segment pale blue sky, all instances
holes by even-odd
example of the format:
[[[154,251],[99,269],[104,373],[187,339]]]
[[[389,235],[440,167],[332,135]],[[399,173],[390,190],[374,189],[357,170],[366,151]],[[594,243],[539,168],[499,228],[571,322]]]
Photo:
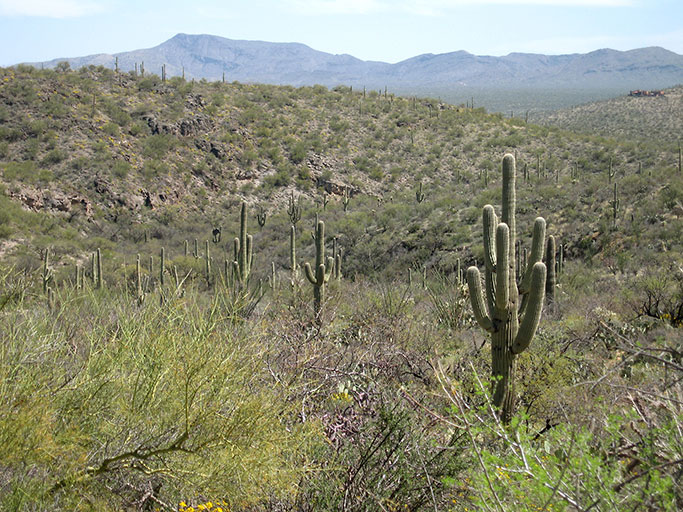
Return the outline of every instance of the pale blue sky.
[[[659,45],[683,55],[683,0],[279,0],[148,0],[0,0],[0,66],[98,53],[112,53],[156,46],[177,33],[210,34],[229,38],[281,42],[301,42],[321,51],[350,54],[362,59],[395,62],[420,54],[464,50],[480,55],[504,55],[511,52],[560,53],[582,53],[601,48],[624,50]]]

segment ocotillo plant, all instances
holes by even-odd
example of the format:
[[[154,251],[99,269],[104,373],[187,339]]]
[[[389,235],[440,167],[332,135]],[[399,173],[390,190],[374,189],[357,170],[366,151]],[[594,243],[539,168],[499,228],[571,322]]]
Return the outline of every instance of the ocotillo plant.
[[[305,273],[314,290],[314,308],[316,320],[320,323],[321,319],[322,308],[325,298],[325,284],[329,281],[334,264],[334,259],[331,257],[325,258],[324,231],[324,221],[319,220],[316,229],[315,244],[316,250],[315,273],[308,262],[305,263]]]
[[[514,412],[515,399],[514,380],[516,356],[528,348],[539,324],[544,297],[546,274],[546,267],[541,261],[543,255],[545,232],[545,220],[540,217],[535,220],[531,255],[528,267],[518,287],[514,251],[516,236],[515,208],[516,204],[514,155],[506,154],[503,159],[502,216],[500,224],[492,205],[486,205],[483,210],[483,229],[485,272],[485,296],[482,290],[481,277],[477,267],[472,266],[467,269],[467,279],[474,315],[477,321],[491,336],[493,403],[504,423],[509,422]]]
[[[554,235],[549,235],[547,239],[545,255],[545,261],[547,272],[546,282],[545,287],[546,303],[554,308],[555,300],[556,276],[556,247]]]
[[[419,204],[423,202],[425,198],[425,194],[423,192],[423,185],[421,181],[418,188],[416,191],[416,200]]]
[[[249,277],[253,260],[252,236],[247,233],[247,204],[243,201],[241,205],[240,222],[240,235],[234,239],[234,249],[233,270],[235,278],[240,284],[246,283]]]

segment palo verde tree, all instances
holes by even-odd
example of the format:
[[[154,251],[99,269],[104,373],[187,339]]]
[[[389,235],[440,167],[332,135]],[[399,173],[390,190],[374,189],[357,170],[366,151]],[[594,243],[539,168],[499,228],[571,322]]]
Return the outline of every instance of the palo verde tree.
[[[476,321],[491,335],[493,402],[505,424],[509,422],[514,412],[515,393],[514,389],[515,357],[527,349],[538,327],[544,300],[546,273],[546,267],[542,262],[545,233],[545,220],[539,217],[535,220],[531,253],[525,273],[519,282],[516,275],[515,252],[516,235],[515,210],[516,205],[515,176],[515,160],[513,155],[508,154],[503,157],[502,217],[500,223],[492,205],[485,205],[483,212],[483,227],[485,270],[485,293],[482,289],[480,271],[472,265],[467,271],[467,278],[472,305]]]

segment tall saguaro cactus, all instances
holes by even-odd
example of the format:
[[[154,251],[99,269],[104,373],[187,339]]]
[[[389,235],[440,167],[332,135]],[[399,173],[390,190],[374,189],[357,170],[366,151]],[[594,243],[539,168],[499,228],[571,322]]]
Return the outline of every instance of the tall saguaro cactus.
[[[298,268],[296,260],[296,229],[294,225],[290,225],[290,248],[289,253],[290,259],[291,281],[291,285],[294,289],[298,280]]]
[[[556,244],[554,236],[549,235],[547,240],[546,247],[545,262],[547,271],[545,291],[547,304],[555,310],[556,271]]]
[[[252,236],[247,233],[247,204],[243,201],[241,205],[240,224],[240,235],[234,239],[234,252],[233,269],[234,275],[237,281],[242,284],[247,282],[250,273],[251,267],[253,261]]]
[[[314,306],[316,319],[320,322],[322,309],[325,298],[325,284],[329,281],[334,265],[334,258],[330,257],[325,258],[324,231],[325,226],[323,221],[319,220],[316,227],[315,243],[316,249],[315,273],[308,262],[305,263],[305,272],[309,282],[313,285],[314,291]]]
[[[48,290],[53,279],[53,273],[49,265],[49,247],[44,250],[43,261],[42,282],[43,292],[47,294]]]
[[[477,321],[483,329],[491,334],[493,403],[498,409],[503,422],[508,423],[514,412],[515,398],[514,387],[515,357],[527,349],[538,327],[544,300],[546,267],[542,262],[545,233],[545,220],[539,217],[535,220],[531,253],[526,270],[518,285],[515,260],[516,225],[515,218],[516,197],[515,184],[515,160],[513,155],[507,154],[503,159],[502,222],[499,222],[492,205],[485,205],[483,212],[483,227],[485,270],[485,294],[482,290],[481,277],[478,268],[474,266],[467,268],[467,280],[474,314]]]

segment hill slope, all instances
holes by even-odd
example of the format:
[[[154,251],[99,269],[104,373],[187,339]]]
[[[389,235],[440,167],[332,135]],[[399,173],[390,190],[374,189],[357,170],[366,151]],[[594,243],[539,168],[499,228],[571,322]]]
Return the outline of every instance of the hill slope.
[[[500,175],[499,163],[504,152],[516,153],[520,172],[527,168],[526,185],[519,190],[520,199],[542,207],[554,230],[565,237],[574,255],[586,256],[614,250],[612,235],[631,247],[660,247],[663,238],[669,251],[683,236],[662,235],[661,230],[680,230],[680,222],[670,223],[658,213],[683,202],[676,179],[677,146],[657,143],[625,144],[525,124],[523,120],[422,100],[339,89],[186,82],[176,77],[164,83],[156,75],[136,78],[106,70],[59,72],[22,67],[2,71],[0,90],[0,168],[5,191],[3,206],[8,213],[2,220],[3,248],[37,266],[39,248],[59,240],[77,254],[97,243],[133,255],[143,233],[179,247],[184,239],[206,239],[213,226],[222,225],[233,234],[237,206],[243,197],[254,207],[262,206],[272,220],[256,238],[267,260],[287,262],[283,246],[274,241],[286,236],[285,204],[292,193],[303,197],[308,223],[326,195],[330,203],[323,214],[348,250],[349,268],[360,273],[399,272],[412,264],[453,265],[456,257],[475,258],[470,244],[480,236],[477,228],[481,206],[492,199]],[[633,231],[612,233],[612,183],[606,175],[611,160],[622,195],[618,218]],[[341,198],[346,187],[352,195],[349,214],[341,212]],[[415,187],[422,181],[427,201],[415,204]],[[536,207],[520,214],[526,223],[532,223]],[[643,232],[643,222],[654,223]]]
[[[589,133],[598,133],[607,136],[625,139],[648,139],[674,142],[680,140],[683,129],[683,86],[678,86],[664,91],[665,95],[660,97],[632,97],[624,95],[608,100],[578,106],[553,112],[542,113],[538,116],[542,122],[567,129]]]

